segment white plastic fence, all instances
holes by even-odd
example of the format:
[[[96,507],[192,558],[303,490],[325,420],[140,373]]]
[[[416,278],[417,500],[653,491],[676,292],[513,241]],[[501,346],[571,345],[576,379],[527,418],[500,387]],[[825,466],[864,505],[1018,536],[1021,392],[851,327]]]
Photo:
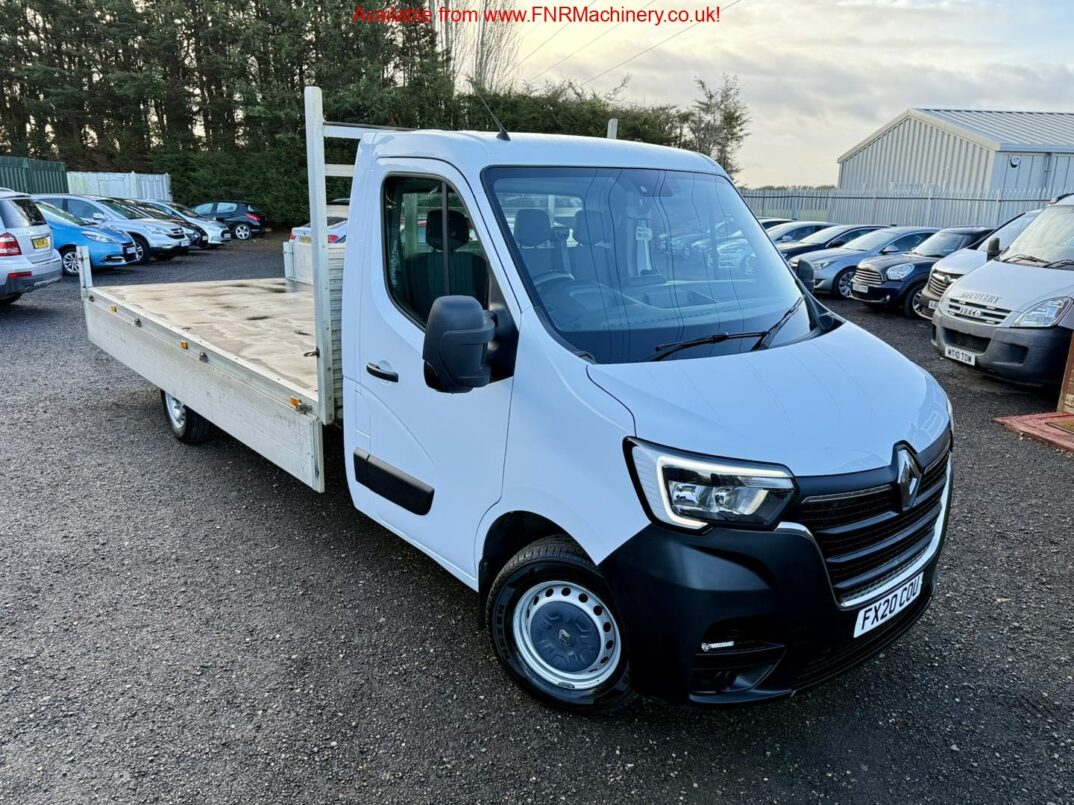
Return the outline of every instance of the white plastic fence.
[[[964,225],[996,226],[1024,211],[1039,208],[1047,204],[1053,197],[1041,189],[1000,191],[990,195],[982,192],[922,191],[889,191],[878,193],[833,189],[791,188],[777,188],[760,190],[742,190],[743,198],[758,217],[783,217],[801,220],[822,220],[840,223],[886,224],[942,227]]]
[[[166,201],[172,201],[170,174],[152,174],[101,172],[67,172],[69,192],[76,194],[112,196],[116,197]]]

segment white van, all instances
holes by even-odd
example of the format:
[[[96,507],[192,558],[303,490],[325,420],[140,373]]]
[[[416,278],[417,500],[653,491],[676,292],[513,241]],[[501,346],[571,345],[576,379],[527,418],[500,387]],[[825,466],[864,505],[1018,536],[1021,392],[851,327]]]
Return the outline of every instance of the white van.
[[[1044,209],[1018,237],[994,260],[954,283],[944,292],[933,318],[933,345],[948,358],[1012,381],[1035,385],[1052,385],[1061,381],[1069,349],[1074,316],[1074,195],[1062,197]]]
[[[802,287],[720,167],[697,153],[627,142],[564,136],[377,130],[323,122],[318,90],[309,88],[306,119],[312,219],[311,244],[286,244],[290,279],[183,283],[95,288],[89,271],[82,275],[89,338],[161,389],[167,421],[176,438],[195,443],[221,428],[323,492],[322,425],[342,427],[349,493],[357,508],[430,556],[479,594],[494,653],[523,688],[554,705],[581,711],[616,710],[641,693],[700,703],[750,702],[790,695],[872,657],[918,619],[931,598],[949,511],[951,420],[948,399],[933,377],[879,340],[828,311]],[[328,246],[324,175],[352,176],[352,229],[344,247]],[[361,140],[353,166],[323,164],[324,137]],[[688,238],[708,245],[686,256],[673,245]],[[721,260],[720,244],[735,239],[734,260]],[[312,261],[311,285],[294,266]]]

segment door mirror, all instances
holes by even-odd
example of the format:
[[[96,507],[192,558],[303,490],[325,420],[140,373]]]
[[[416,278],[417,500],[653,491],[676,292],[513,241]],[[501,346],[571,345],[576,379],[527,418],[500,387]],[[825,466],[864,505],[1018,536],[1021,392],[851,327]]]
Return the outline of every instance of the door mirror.
[[[488,385],[491,373],[487,358],[487,349],[494,336],[495,325],[478,301],[470,296],[452,295],[438,298],[432,304],[427,323],[423,349],[424,371],[426,382],[431,388],[448,393],[461,393]]]
[[[800,259],[793,270],[796,275],[808,291],[812,292],[815,280],[815,271],[811,263]]]
[[[999,255],[1001,251],[1000,246],[1000,241],[998,237],[989,240],[986,251],[986,259],[989,261],[995,260]]]
[[[91,219],[99,223],[103,223],[107,220],[106,216],[100,212],[94,212]]]

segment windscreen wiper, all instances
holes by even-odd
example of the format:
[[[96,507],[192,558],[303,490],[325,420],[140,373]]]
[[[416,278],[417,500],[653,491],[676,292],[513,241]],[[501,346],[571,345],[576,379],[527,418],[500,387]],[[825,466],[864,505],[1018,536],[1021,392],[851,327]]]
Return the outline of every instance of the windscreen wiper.
[[[796,301],[773,326],[768,329],[754,346],[751,351],[767,348],[767,344],[796,312],[805,300],[805,295],[799,297]]]
[[[1018,254],[1003,258],[999,261],[1007,263],[1013,263],[1017,261],[1021,261],[1039,264],[1046,264],[1048,261],[1035,256],[1023,254]]]
[[[659,361],[679,351],[697,346],[721,343],[728,340],[747,338],[755,338],[760,339],[766,336],[766,332],[752,332],[730,333],[724,332],[688,340],[658,345],[656,349],[656,354],[649,358],[650,361]]]
[[[1064,258],[1045,263],[1043,267],[1048,268],[1062,267],[1063,266],[1074,265],[1074,258]]]

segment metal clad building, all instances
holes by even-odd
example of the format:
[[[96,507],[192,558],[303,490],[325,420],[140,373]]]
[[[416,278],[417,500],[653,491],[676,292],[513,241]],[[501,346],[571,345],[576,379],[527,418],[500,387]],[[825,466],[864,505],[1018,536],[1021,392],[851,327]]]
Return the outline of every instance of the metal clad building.
[[[935,191],[978,192],[989,195],[1013,191],[1040,190],[1045,197],[1074,190],[1074,113],[966,110],[911,108],[839,157],[839,189],[846,191]]]
[[[68,190],[66,166],[61,162],[48,161],[19,157],[0,156],[0,186],[26,193],[64,193]]]

